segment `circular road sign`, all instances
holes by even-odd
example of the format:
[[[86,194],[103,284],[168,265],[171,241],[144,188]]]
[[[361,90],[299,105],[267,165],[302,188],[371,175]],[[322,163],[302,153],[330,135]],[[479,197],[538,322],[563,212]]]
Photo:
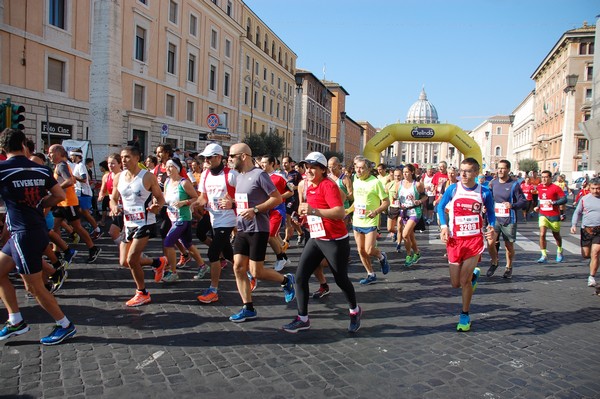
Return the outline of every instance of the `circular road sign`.
[[[219,119],[218,115],[213,113],[214,114],[209,114],[207,117],[207,126],[211,129],[215,129],[218,127],[219,123]]]

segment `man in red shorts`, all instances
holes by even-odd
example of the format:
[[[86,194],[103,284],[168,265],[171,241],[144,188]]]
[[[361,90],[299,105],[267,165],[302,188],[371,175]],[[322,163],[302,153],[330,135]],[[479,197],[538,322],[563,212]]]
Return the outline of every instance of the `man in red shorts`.
[[[478,184],[475,181],[480,169],[479,163],[473,158],[467,158],[461,162],[459,171],[461,180],[447,188],[438,206],[437,210],[441,228],[441,238],[447,245],[450,277],[452,288],[462,288],[462,309],[456,331],[469,331],[471,326],[469,310],[473,293],[477,285],[480,269],[476,267],[484,250],[483,218],[482,211],[485,206],[488,223],[488,227],[485,235],[487,239],[493,238],[495,220],[494,203],[493,197],[488,188]]]

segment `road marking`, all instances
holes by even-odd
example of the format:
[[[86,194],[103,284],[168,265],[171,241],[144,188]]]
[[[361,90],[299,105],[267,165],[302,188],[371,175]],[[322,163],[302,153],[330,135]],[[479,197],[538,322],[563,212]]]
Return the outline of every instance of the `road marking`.
[[[577,255],[581,255],[581,248],[579,244],[579,236],[568,233],[568,235],[562,235],[563,251],[564,252]],[[552,235],[549,231],[546,236],[547,240],[547,248],[549,246],[556,247],[556,244]],[[578,244],[573,244],[567,240],[568,237],[572,237],[577,239]],[[540,235],[539,230],[532,232],[539,237]],[[539,251],[539,245],[538,248]]]
[[[136,369],[141,369],[149,365],[155,361],[163,355],[164,355],[165,351],[157,351],[141,363],[136,366]]]

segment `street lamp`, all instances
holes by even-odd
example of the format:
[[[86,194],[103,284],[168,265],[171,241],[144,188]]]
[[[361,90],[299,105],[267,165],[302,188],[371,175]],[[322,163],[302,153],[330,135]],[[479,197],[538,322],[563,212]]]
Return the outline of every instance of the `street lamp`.
[[[292,143],[292,158],[298,161],[304,159],[304,144],[302,136],[303,135],[302,128],[302,117],[301,113],[302,107],[302,103],[303,77],[297,73],[295,76],[296,91],[295,106],[294,131]]]
[[[338,138],[337,138],[339,146],[339,150],[344,160],[346,159],[345,154],[345,121],[347,113],[345,111],[341,111],[343,112],[340,112],[340,133]]]
[[[515,117],[515,115],[511,114],[510,113],[509,118],[510,125],[513,125]]]
[[[578,75],[574,74],[571,74],[566,76],[566,86],[564,90],[565,93],[571,93],[575,91],[575,87],[578,79]]]

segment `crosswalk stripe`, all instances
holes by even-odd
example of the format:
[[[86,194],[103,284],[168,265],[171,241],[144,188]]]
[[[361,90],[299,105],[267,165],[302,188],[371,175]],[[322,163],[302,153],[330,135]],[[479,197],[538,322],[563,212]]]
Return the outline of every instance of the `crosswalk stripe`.
[[[567,235],[562,234],[563,251],[568,253],[575,254],[581,254],[581,248],[579,242],[580,238],[578,234],[572,234],[568,233]],[[551,246],[556,248],[556,244],[551,232],[548,232],[546,236],[547,240],[547,248]],[[539,230],[534,230],[533,232],[537,237],[541,236]],[[572,243],[567,239],[576,239],[577,244]],[[538,249],[539,251],[539,244]]]

